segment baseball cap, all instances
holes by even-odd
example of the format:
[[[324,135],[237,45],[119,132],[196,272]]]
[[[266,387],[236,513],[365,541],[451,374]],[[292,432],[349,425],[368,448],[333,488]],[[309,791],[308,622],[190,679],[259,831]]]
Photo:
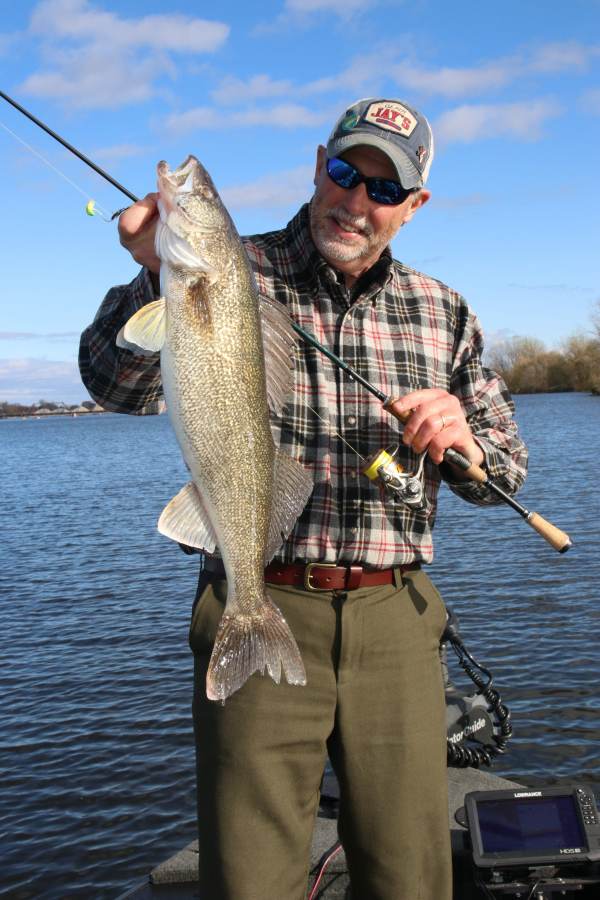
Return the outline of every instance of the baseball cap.
[[[406,188],[420,188],[426,183],[434,153],[433,135],[428,120],[414,108],[399,100],[365,98],[350,105],[336,123],[327,143],[328,158],[338,156],[353,147],[365,145],[376,147],[388,156],[396,169],[400,183]]]

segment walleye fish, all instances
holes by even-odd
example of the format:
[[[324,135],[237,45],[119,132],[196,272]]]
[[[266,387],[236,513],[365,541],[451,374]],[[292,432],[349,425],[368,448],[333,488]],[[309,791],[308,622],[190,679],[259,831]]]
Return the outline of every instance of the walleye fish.
[[[279,684],[282,671],[289,684],[306,684],[306,676],[300,653],[287,623],[265,590],[264,568],[292,528],[312,491],[312,478],[300,464],[275,448],[269,422],[269,406],[280,413],[291,384],[292,349],[297,340],[283,306],[259,296],[248,259],[235,227],[208,173],[197,159],[191,156],[173,172],[164,161],[157,165],[160,221],[156,229],[156,251],[161,260],[161,298],[141,308],[122,328],[116,343],[139,352],[160,352],[161,373],[167,409],[192,480],[169,503],[159,518],[158,531],[179,542],[213,554],[217,547],[225,567],[228,588],[227,599],[207,673],[207,697],[222,701],[239,688],[253,672],[266,672]]]

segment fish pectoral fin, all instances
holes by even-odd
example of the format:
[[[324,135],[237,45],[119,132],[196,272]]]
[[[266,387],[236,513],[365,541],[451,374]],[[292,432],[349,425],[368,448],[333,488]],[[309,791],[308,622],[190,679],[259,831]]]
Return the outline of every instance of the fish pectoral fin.
[[[294,352],[298,342],[296,334],[292,327],[292,322],[285,307],[281,303],[263,295],[259,295],[259,306],[266,374],[267,397],[269,406],[276,414],[281,415],[287,396],[293,387]]]
[[[242,686],[253,673],[269,674],[275,683],[279,684],[282,673],[290,685],[305,685],[307,680],[305,670],[297,644],[287,623],[277,606],[265,594],[264,601],[254,615],[232,615],[225,612],[220,621],[206,677],[206,691],[208,699],[223,701]]]
[[[138,349],[155,353],[161,350],[164,344],[166,335],[166,299],[162,297],[141,307],[126,323],[118,333],[116,341],[117,345],[129,349]]]
[[[187,484],[165,507],[158,521],[158,529],[160,533],[180,543],[211,553],[215,551],[217,544],[217,539],[208,515],[197,488],[193,481]]]
[[[273,495],[271,519],[265,557],[265,565],[269,562],[282,543],[291,531],[298,517],[304,508],[313,489],[313,480],[311,475],[302,464],[288,456],[285,452],[277,450],[275,456]]]

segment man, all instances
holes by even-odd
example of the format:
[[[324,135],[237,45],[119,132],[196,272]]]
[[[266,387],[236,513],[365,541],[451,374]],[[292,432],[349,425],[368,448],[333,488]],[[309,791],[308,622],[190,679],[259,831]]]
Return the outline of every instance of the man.
[[[356,900],[447,900],[451,895],[451,864],[447,815],[445,713],[438,648],[446,617],[441,598],[421,567],[432,559],[431,531],[440,479],[471,503],[493,503],[494,496],[443,461],[444,450],[454,447],[486,471],[511,493],[525,478],[526,452],[516,433],[510,398],[498,376],[480,366],[481,337],[477,321],[462,298],[443,284],[392,259],[388,243],[431,197],[425,185],[433,154],[433,138],[426,118],[402,101],[372,98],[352,104],[337,121],[326,147],[318,148],[313,198],[282,231],[245,239],[259,290],[285,304],[292,317],[387,394],[402,397],[402,409],[412,412],[403,432],[377,401],[320,354],[304,345],[297,352],[294,393],[281,420],[273,423],[276,442],[310,469],[316,486],[304,512],[266,572],[270,595],[281,609],[300,647],[307,673],[307,687],[278,685],[256,673],[223,706],[206,700],[203,681],[227,590],[219,561],[206,558],[190,627],[190,643],[195,655],[194,721],[196,730],[201,897],[214,900],[299,900],[305,896],[310,843],[323,767],[328,755],[340,782],[339,827]],[[162,401],[158,357],[139,357],[115,346],[115,334],[136,309],[157,296],[159,263],[154,251],[156,195],[151,193],[120,216],[120,240],[144,269],[130,285],[110,290],[93,324],[83,333],[80,360],[83,381],[100,404],[117,412],[156,413]],[[360,473],[361,459],[399,441],[404,470],[415,471],[424,452],[426,503],[413,509]]]

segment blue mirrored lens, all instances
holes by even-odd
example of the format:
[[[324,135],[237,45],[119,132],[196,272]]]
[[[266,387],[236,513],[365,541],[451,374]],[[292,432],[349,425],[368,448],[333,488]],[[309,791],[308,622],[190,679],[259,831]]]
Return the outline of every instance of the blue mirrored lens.
[[[340,187],[347,189],[353,189],[361,183],[365,183],[367,194],[372,201],[383,205],[399,205],[412,193],[412,189],[406,189],[398,182],[388,179],[373,177],[365,177],[353,166],[341,158],[332,158],[327,160],[327,171],[330,178]]]
[[[352,166],[343,160],[337,158],[327,159],[327,166],[328,174],[337,185],[344,188],[351,189],[355,187],[360,183],[362,179],[358,171]]]

